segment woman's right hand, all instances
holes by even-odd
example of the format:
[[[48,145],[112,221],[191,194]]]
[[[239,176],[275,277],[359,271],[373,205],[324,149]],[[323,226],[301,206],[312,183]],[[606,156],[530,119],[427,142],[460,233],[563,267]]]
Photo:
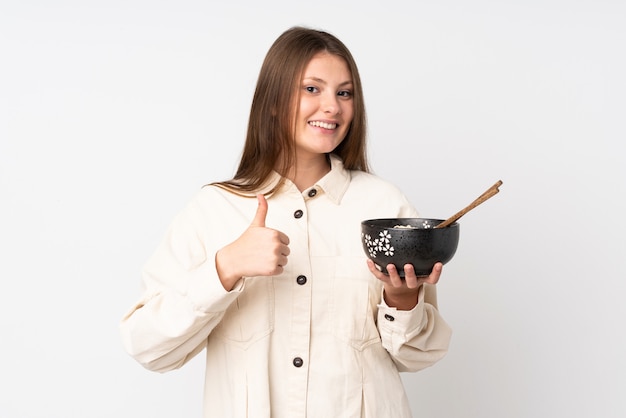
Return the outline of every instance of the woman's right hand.
[[[290,253],[288,236],[280,231],[265,227],[268,205],[264,195],[257,194],[258,206],[255,216],[251,224],[238,239],[218,251],[215,258],[217,272],[224,288],[228,291],[232,290],[237,281],[244,276],[271,276],[281,274],[287,262],[287,257]]]

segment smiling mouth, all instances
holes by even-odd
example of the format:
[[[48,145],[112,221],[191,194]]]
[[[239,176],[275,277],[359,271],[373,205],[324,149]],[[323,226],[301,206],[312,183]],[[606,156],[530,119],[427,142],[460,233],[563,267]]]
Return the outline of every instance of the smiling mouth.
[[[310,126],[320,127],[326,129],[333,130],[337,128],[337,123],[328,123],[320,121],[312,121],[308,122]]]

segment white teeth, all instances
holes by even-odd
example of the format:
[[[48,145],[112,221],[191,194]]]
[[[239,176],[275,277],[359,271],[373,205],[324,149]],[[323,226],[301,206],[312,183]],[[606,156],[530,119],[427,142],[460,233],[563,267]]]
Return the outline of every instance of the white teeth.
[[[326,129],[334,129],[338,126],[337,125],[336,123],[327,123],[319,121],[312,121],[308,123],[313,126],[320,127]]]

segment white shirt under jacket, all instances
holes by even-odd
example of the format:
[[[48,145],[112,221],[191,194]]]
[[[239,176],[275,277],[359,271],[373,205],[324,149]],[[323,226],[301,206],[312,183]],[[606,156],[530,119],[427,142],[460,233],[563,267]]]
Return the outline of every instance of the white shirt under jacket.
[[[270,277],[244,277],[230,293],[224,290],[216,273],[215,254],[222,247],[238,238],[251,222],[257,209],[257,199],[240,197],[212,186],[203,187],[174,219],[162,242],[143,270],[141,299],[121,321],[121,334],[126,351],[147,369],[160,372],[177,369],[204,349],[206,353],[206,379],[204,393],[204,418],[410,418],[411,414],[399,372],[420,370],[437,362],[447,352],[451,331],[437,310],[435,286],[425,286],[420,292],[418,305],[410,312],[388,307],[382,299],[382,284],[368,271],[360,237],[360,222],[365,219],[389,217],[417,217],[417,212],[396,187],[372,174],[345,170],[339,158],[331,156],[332,170],[311,188],[301,192],[289,180],[280,193],[269,198],[266,226],[283,232],[290,238],[288,263],[281,275]]]

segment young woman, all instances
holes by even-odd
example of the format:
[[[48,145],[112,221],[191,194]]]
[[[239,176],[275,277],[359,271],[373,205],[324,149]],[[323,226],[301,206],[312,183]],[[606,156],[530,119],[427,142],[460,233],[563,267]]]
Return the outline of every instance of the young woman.
[[[282,34],[272,45],[264,61],[253,100],[245,147],[234,179],[204,186],[174,219],[161,245],[144,267],[142,297],[121,322],[122,338],[127,352],[149,370],[164,372],[179,368],[197,354],[205,350],[206,368],[204,417],[323,418],[336,417],[407,418],[411,416],[399,372],[421,370],[444,357],[452,332],[437,311],[435,286],[443,268],[438,263],[429,277],[416,277],[410,265],[405,266],[406,278],[401,280],[394,265],[387,266],[390,275],[382,274],[364,255],[360,239],[361,220],[386,217],[418,217],[417,211],[395,186],[369,173],[365,145],[366,117],[358,69],[346,45],[329,33],[295,26]]]

